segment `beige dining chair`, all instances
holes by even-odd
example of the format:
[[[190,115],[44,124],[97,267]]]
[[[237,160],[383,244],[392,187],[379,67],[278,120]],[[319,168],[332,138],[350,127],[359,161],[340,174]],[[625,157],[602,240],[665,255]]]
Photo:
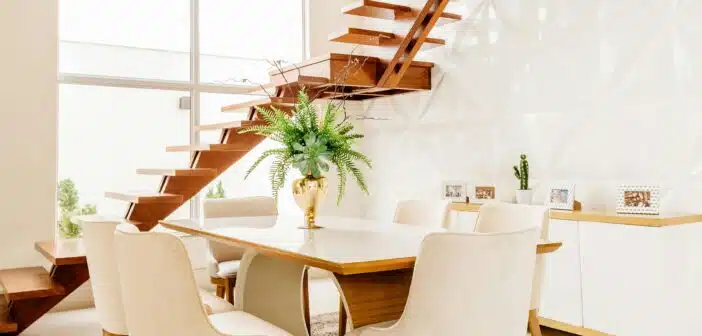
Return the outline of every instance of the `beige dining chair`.
[[[450,202],[446,200],[402,200],[397,203],[395,212],[393,222],[399,224],[448,228],[449,210]],[[339,335],[343,335],[347,329],[348,317],[343,303],[340,299],[339,310]]]
[[[534,228],[512,232],[487,234],[446,232],[429,234],[423,241],[416,262],[405,308],[400,318],[389,327],[367,326],[353,330],[346,336],[425,336],[429,335],[456,336],[474,335],[479,336],[523,336],[527,317],[525,313],[528,309],[536,254],[535,246],[538,239],[538,230]]]
[[[450,202],[449,201],[425,200],[404,200],[397,203],[394,219],[394,223],[402,224],[432,226],[447,228]]]
[[[475,231],[483,233],[513,231],[536,226],[540,227],[540,239],[548,239],[549,226],[550,222],[549,211],[546,207],[541,206],[501,203],[497,202],[483,205],[479,211]],[[532,297],[529,312],[528,328],[533,336],[542,336],[538,314],[541,298],[541,291],[545,269],[546,256],[542,255],[538,255],[536,259],[532,291]]]
[[[226,298],[230,303],[233,303],[233,289],[236,283],[237,272],[239,271],[240,261],[245,251],[244,249],[209,240],[206,241],[210,254],[210,261],[209,268],[211,283],[216,286],[216,295],[222,298]],[[214,199],[206,199],[203,204],[203,218],[242,217],[275,216],[278,214],[276,204],[274,199],[270,197],[250,197],[246,198]]]
[[[255,316],[240,310],[208,315],[200,300],[191,264],[185,247],[179,238],[168,233],[148,232],[136,232],[127,226],[120,225],[115,235],[116,258],[119,268],[125,315],[130,336],[152,336],[156,335],[185,336],[261,335],[272,336],[292,336],[288,332]]]
[[[120,224],[121,220],[110,219],[95,215],[90,216],[80,216],[73,218],[82,226],[83,234],[83,239],[95,304],[98,315],[99,321],[103,329],[103,335],[110,336],[120,336],[129,334],[125,317],[120,280],[114,246],[114,233],[118,225],[122,225],[122,229],[133,232],[140,232],[135,226],[128,224]],[[234,307],[224,300],[205,292],[200,293],[203,304],[208,312],[217,313],[233,311]]]

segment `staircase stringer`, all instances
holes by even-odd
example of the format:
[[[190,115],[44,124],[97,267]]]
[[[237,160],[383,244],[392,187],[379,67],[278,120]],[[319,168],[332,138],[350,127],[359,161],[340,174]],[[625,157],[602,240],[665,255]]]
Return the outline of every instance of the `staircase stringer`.
[[[412,26],[402,41],[397,51],[389,63],[385,71],[376,86],[386,88],[394,88],[398,85],[405,73],[409,68],[414,58],[421,48],[429,34],[439,20],[450,0],[428,0],[424,7],[417,16]]]

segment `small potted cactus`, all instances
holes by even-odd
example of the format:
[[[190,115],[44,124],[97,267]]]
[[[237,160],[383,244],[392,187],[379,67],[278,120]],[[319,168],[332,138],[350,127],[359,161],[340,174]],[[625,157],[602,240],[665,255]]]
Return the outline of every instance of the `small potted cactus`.
[[[516,199],[518,204],[531,204],[532,198],[532,191],[529,187],[529,166],[526,154],[520,154],[520,161],[519,165],[513,166],[514,172],[515,177],[519,180],[520,185],[518,190],[516,192]]]

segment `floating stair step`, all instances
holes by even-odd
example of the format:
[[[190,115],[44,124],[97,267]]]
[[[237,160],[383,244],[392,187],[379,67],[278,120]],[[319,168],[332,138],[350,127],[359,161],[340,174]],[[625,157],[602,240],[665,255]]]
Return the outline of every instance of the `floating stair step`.
[[[201,125],[195,126],[195,130],[200,131],[221,130],[226,129],[239,128],[246,127],[254,125],[261,125],[266,123],[259,121],[254,121],[244,120],[242,121],[235,121],[225,122],[213,124]]]
[[[234,111],[253,108],[258,106],[266,108],[275,107],[280,109],[292,107],[297,103],[297,98],[291,97],[272,97],[269,98],[230,105],[222,107],[221,111],[224,112]]]
[[[297,79],[297,83],[300,84],[307,86],[313,87],[322,86],[326,85],[330,83],[329,79],[324,77],[308,76],[304,75],[300,75]]]
[[[0,334],[7,333],[13,333],[17,331],[18,327],[16,323],[11,322],[6,318],[8,317],[0,316]]]
[[[35,242],[35,249],[56,266],[86,264],[86,257],[84,247],[81,240],[59,240],[58,242],[52,241]]]
[[[140,204],[165,203],[182,203],[183,199],[181,195],[170,194],[147,191],[136,191],[132,192],[106,192],[104,197]]]
[[[219,151],[223,152],[232,151],[249,151],[251,148],[249,144],[243,143],[237,143],[233,144],[198,144],[194,145],[172,146],[167,147],[166,150],[168,152],[184,152],[207,151]]]
[[[189,168],[169,169],[137,169],[137,174],[144,175],[153,175],[174,177],[177,176],[195,176],[200,177],[211,176],[215,176],[219,173],[216,169],[202,168]]]
[[[415,20],[420,10],[407,6],[389,3],[381,1],[371,0],[358,0],[348,5],[342,9],[343,14],[347,14],[380,19],[403,21]],[[462,16],[459,14],[444,12],[436,24],[439,25],[456,22],[461,20]]]
[[[358,44],[371,46],[388,47],[396,47],[400,45],[405,37],[394,33],[372,30],[356,28],[348,28],[348,32],[338,33],[330,36],[330,41],[344,43]],[[445,45],[445,40],[436,38],[429,37],[425,39],[422,49],[426,49]]]
[[[42,267],[28,267],[22,268],[0,270],[0,283],[5,289],[5,295],[9,301],[49,297],[63,295],[65,291],[61,285],[53,281],[48,271]]]

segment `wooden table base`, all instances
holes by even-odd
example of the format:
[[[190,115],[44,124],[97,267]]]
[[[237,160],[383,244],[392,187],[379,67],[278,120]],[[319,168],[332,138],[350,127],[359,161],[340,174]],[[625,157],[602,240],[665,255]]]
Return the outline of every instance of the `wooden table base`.
[[[353,328],[398,319],[404,310],[410,287],[413,269],[403,269],[383,272],[347,275],[334,274],[336,284],[341,294],[342,300],[350,322]]]

